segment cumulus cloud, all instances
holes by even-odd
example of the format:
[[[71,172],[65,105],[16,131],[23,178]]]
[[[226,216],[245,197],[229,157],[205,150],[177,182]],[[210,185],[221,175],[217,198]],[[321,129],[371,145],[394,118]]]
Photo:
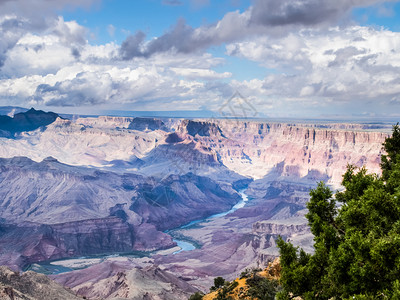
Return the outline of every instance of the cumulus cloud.
[[[75,21],[66,22],[62,17],[54,16],[51,11],[68,2],[66,1],[32,0],[33,5],[39,7],[49,2],[48,14],[36,21],[28,12],[12,14],[9,6],[12,2],[29,5],[21,0],[0,1],[0,8],[7,8],[9,13],[0,16],[0,65],[1,69],[0,90],[1,100],[6,104],[64,106],[132,104],[138,109],[169,109],[173,106],[179,109],[194,109],[202,107],[215,111],[238,90],[256,108],[277,113],[299,112],[298,101],[305,107],[317,111],[322,107],[343,106],[347,103],[369,103],[374,106],[380,101],[393,105],[400,105],[400,79],[400,37],[398,33],[357,26],[339,28],[330,26],[354,7],[381,2],[377,0],[331,1],[326,0],[280,1],[255,1],[253,6],[243,12],[237,11],[230,12],[214,24],[193,28],[182,19],[162,36],[150,39],[141,31],[132,34],[121,44],[90,45],[86,40],[87,30]],[[266,69],[267,77],[241,81],[235,79],[235,74],[215,71],[217,67],[224,64],[224,60],[204,51],[209,47],[226,43],[226,55],[254,61]],[[111,36],[116,28],[109,26]],[[82,3],[89,5],[92,1],[87,0]],[[67,3],[78,4],[78,0]],[[163,1],[172,5],[174,1]]]
[[[229,78],[233,75],[230,72],[218,73],[212,70],[206,69],[184,68],[178,67],[180,68],[174,67],[176,68],[171,68],[171,72],[172,71],[177,75],[182,76],[186,78],[199,79],[213,80]]]
[[[21,76],[29,74],[42,74],[55,73],[61,68],[71,63],[75,60],[79,60],[81,56],[81,52],[87,44],[85,39],[86,29],[79,25],[74,21],[65,22],[61,17],[54,21],[54,26],[40,34],[26,33],[20,33],[15,37],[14,42],[7,50],[7,54],[2,66],[2,75],[10,77]]]
[[[146,42],[144,33],[140,31],[132,35],[128,36],[121,46],[120,53],[122,59],[127,60],[137,57],[149,57],[157,53],[170,52],[185,53],[193,53],[207,48],[213,45],[220,45],[221,43],[233,41],[246,31],[249,17],[249,12],[241,14],[237,11],[226,14],[223,19],[213,26],[207,26],[194,28],[187,24],[184,19],[180,19],[173,28],[163,35]]]
[[[331,28],[327,30],[305,30],[297,34],[293,33],[284,39],[273,39],[265,37],[246,42],[234,43],[227,46],[228,54],[237,56],[258,62],[265,67],[279,71],[266,77],[260,89],[267,96],[287,102],[292,101],[313,104],[316,108],[326,104],[339,103],[359,103],[362,107],[367,103],[376,107],[393,102],[400,93],[400,81],[398,77],[400,70],[400,34],[386,30],[379,30],[357,26],[343,28]],[[249,84],[244,84],[243,89],[249,89]]]
[[[284,0],[280,1],[272,0],[258,0],[243,13],[236,11],[227,13],[222,19],[214,24],[193,28],[182,19],[165,34],[147,41],[144,32],[138,32],[129,36],[121,45],[120,54],[123,60],[127,60],[137,57],[149,57],[156,53],[164,52],[191,53],[205,49],[211,46],[246,39],[252,36],[258,35],[277,36],[282,37],[293,31],[324,25],[328,27],[347,15],[353,8],[366,6],[383,2],[382,0],[340,0],[336,1],[328,0]],[[209,2],[202,0],[198,2],[203,4]]]
[[[127,62],[115,60],[115,54],[118,50],[119,46],[112,43],[98,46],[84,43],[78,53],[70,52],[72,40],[79,46],[79,39],[71,38],[76,30],[76,23],[67,22],[58,28],[69,28],[66,35],[62,35],[56,30],[50,30],[43,34],[26,33],[8,53],[8,58],[2,70],[7,77],[0,80],[0,89],[1,99],[7,103],[11,102],[22,105],[61,106],[75,106],[134,103],[144,109],[151,109],[151,105],[166,109],[171,102],[180,103],[181,108],[191,109],[205,105],[209,99],[218,99],[222,98],[220,90],[216,86],[213,90],[209,89],[205,81],[225,79],[232,75],[227,72],[219,73],[209,69],[221,64],[223,60],[206,53],[195,55],[182,55],[178,56],[163,54],[155,55],[150,58],[138,58],[131,62]]]
[[[42,78],[45,82],[49,82],[37,85],[31,100],[33,103],[51,106],[75,106],[105,104],[109,103],[114,104],[132,103],[148,109],[155,106],[158,108],[167,108],[174,101],[180,104],[180,109],[187,103],[191,103],[191,110],[206,104],[208,100],[205,95],[211,96],[215,99],[220,97],[218,90],[210,92],[204,83],[198,81],[193,78],[183,79],[177,80],[172,71],[157,67],[152,66],[142,67],[118,67],[104,66],[100,67],[86,66],[71,78],[63,78],[63,74],[57,74],[52,78]]]
[[[143,106],[157,103],[158,107],[171,105],[171,100],[191,109],[206,105],[209,99],[220,100],[229,88],[227,84],[217,82],[232,75],[228,72],[219,73],[209,69],[221,64],[224,60],[205,53],[193,53],[193,47],[202,48],[212,44],[207,37],[188,41],[188,36],[204,34],[181,21],[165,36],[149,41],[145,41],[145,35],[140,31],[130,37],[120,46],[113,43],[97,46],[88,44],[86,40],[87,30],[75,21],[65,22],[63,18],[55,15],[54,11],[66,5],[89,5],[96,1],[88,0],[82,1],[16,0],[4,1],[0,2],[0,64],[2,75],[0,82],[1,102],[26,105],[76,106],[109,103],[136,103]],[[181,55],[171,55],[167,49],[176,47]],[[136,58],[128,62],[116,60],[117,55],[127,60]],[[171,41],[180,39],[184,42],[180,45]],[[36,17],[37,10],[43,12],[40,17]],[[209,86],[207,81],[215,81],[213,86]]]
[[[399,106],[400,82],[397,76],[400,72],[400,34],[394,32],[357,26],[342,28],[335,27],[325,30],[309,29],[291,33],[280,39],[262,36],[244,41],[231,43],[226,46],[227,54],[256,62],[273,72],[264,78],[240,81],[236,80],[230,72],[215,72],[214,68],[223,64],[224,60],[207,53],[183,53],[178,55],[168,52],[155,53],[148,57],[140,56],[128,61],[115,60],[115,55],[120,51],[119,46],[113,43],[98,46],[86,44],[81,46],[79,60],[74,56],[64,38],[53,31],[48,31],[46,35],[26,34],[9,53],[9,58],[3,68],[5,74],[14,74],[14,78],[0,80],[0,93],[3,99],[36,105],[63,106],[78,106],[108,104],[113,105],[130,103],[141,109],[169,109],[172,105],[180,109],[194,109],[204,106],[211,110],[218,111],[219,107],[238,90],[253,106],[265,111],[273,110],[275,115],[290,113],[299,113],[298,100],[302,103],[302,112],[308,108],[315,111],[336,107],[338,111],[349,104],[353,105],[378,107],[383,103]]]
[[[62,38],[64,43],[81,44],[85,43],[83,28],[75,23],[74,27],[68,26],[63,28],[67,23],[63,22],[55,13],[56,10],[67,7],[83,6],[87,7],[100,0],[73,0],[69,1],[65,0],[2,0],[0,3],[0,68],[3,66],[7,58],[7,54],[26,33],[37,33],[52,30]],[[75,45],[75,54],[78,48]]]
[[[331,24],[346,15],[352,8],[366,6],[376,3],[383,2],[378,0],[338,0],[334,1],[330,0],[301,0],[303,1],[285,0],[278,1],[270,0],[257,0],[252,10],[251,21],[252,23],[261,24],[265,26],[276,26],[299,25],[311,26],[323,23]]]
[[[186,24],[185,20],[180,19],[176,25],[167,33],[146,43],[145,42],[145,34],[140,31],[130,36],[122,43],[120,51],[121,57],[126,60],[136,57],[149,57],[154,54],[159,53],[166,52],[173,50],[179,53],[191,53],[208,47],[213,44],[211,37],[204,35],[202,36],[196,35],[195,30],[190,26]]]

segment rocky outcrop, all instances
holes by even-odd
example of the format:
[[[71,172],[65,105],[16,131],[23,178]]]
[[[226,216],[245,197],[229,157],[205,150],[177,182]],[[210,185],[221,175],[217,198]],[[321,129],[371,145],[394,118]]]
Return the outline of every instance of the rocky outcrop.
[[[2,208],[0,216],[11,222],[17,222],[28,221],[49,224],[62,223],[108,217],[110,213],[110,209],[118,204],[128,204],[135,191],[125,187],[129,186],[133,187],[146,180],[143,176],[131,174],[123,175],[79,167],[75,167],[62,164],[53,158],[48,158],[39,163],[24,157],[15,157],[11,159],[0,159],[0,204]],[[131,223],[140,224],[140,217],[131,211],[125,209]]]
[[[30,271],[21,274],[13,271],[3,266],[0,266],[0,299],[5,300],[31,300],[35,299],[62,300],[84,299],[81,297],[77,297],[73,292],[66,289],[64,287],[48,278],[47,276]]]
[[[50,112],[45,112],[40,110],[36,110],[32,108],[26,112],[16,113],[13,117],[5,116],[0,116],[0,130],[13,134],[19,132],[27,131],[31,131],[43,126],[46,126],[52,123],[59,117],[57,114]]]
[[[132,202],[130,209],[145,217],[147,221],[152,224],[156,224],[157,228],[162,231],[183,225],[182,220],[193,220],[192,214],[196,215],[195,219],[201,219],[214,213],[228,210],[240,200],[240,196],[228,185],[223,186],[208,178],[194,175],[192,172],[181,176],[175,175],[171,175],[161,181],[154,186],[148,185],[139,186],[137,196],[132,197]],[[186,209],[181,208],[186,207]]]
[[[222,162],[229,168],[241,174],[259,178],[278,170],[281,176],[291,176],[301,178],[309,176],[314,173],[318,173],[329,178],[330,183],[337,185],[341,182],[341,176],[345,171],[347,164],[353,164],[357,166],[365,165],[370,172],[379,172],[380,155],[383,142],[388,133],[347,130],[311,128],[304,125],[293,125],[273,123],[216,121],[227,139],[223,145],[215,140],[205,140],[206,145],[216,143],[215,149],[219,154]]]
[[[222,132],[218,125],[213,122],[200,120],[202,121],[187,120],[183,120],[178,130],[182,133],[186,133],[194,137],[198,136],[205,137],[220,137]]]
[[[219,183],[211,179],[189,173],[184,175],[171,175],[161,180],[133,174],[121,174],[65,165],[50,157],[38,163],[24,157],[16,157],[11,159],[0,159],[0,217],[3,221],[0,232],[0,246],[3,250],[0,256],[0,262],[13,265],[17,268],[33,262],[59,258],[93,254],[130,252],[134,250],[149,251],[168,248],[175,245],[171,237],[162,231],[183,225],[193,220],[208,216],[216,212],[228,210],[241,199],[230,183]]]
[[[379,172],[379,166],[382,144],[391,128],[383,125],[343,124],[299,124],[230,120],[177,120],[146,118],[100,117],[96,118],[83,118],[73,121],[65,121],[60,119],[49,125],[44,132],[36,131],[30,134],[22,134],[22,140],[0,139],[0,157],[24,155],[38,161],[48,156],[53,156],[63,163],[98,167],[129,171],[133,170],[161,178],[170,174],[182,174],[198,170],[198,175],[207,175],[222,167],[241,175],[259,179],[272,174],[276,177],[284,177],[292,179],[327,180],[336,187],[340,186],[341,178],[348,163],[360,166],[365,165],[370,172]],[[227,173],[215,177],[228,178]]]
[[[18,225],[12,224],[0,224],[0,248],[2,251],[0,257],[0,265],[7,265],[17,270],[25,267],[33,263],[70,257],[94,255],[109,253],[129,253],[135,251],[142,251],[169,248],[175,245],[170,236],[156,230],[155,226],[150,224],[143,224],[136,227],[116,217],[107,218],[57,224],[51,225],[32,223],[26,222]]]
[[[100,116],[98,117],[92,117],[80,118],[76,119],[75,123],[78,124],[90,127],[94,127],[106,129],[124,128],[128,128],[131,123],[133,119],[134,118],[126,117],[120,117],[104,116]]]
[[[135,225],[149,222],[164,230],[172,226],[178,226],[200,216],[226,210],[239,201],[240,197],[230,184],[217,182],[211,179],[190,173],[182,175],[170,175],[161,180],[134,174],[121,174],[80,167],[75,167],[62,164],[53,158],[48,158],[39,163],[24,157],[17,157],[10,159],[0,159],[0,204],[2,208],[0,216],[10,222],[28,221],[52,224],[108,217],[119,212],[120,216]]]
[[[162,144],[152,150],[142,159],[143,163],[138,171],[160,178],[163,178],[172,174],[182,175],[190,172],[198,175],[202,175],[213,178],[215,180],[228,181],[237,180],[243,178],[242,176],[236,174],[228,169],[219,161],[218,154],[210,148],[190,139],[185,139],[183,142]]]
[[[273,223],[269,221],[261,221],[253,224],[253,233],[256,234],[265,234],[286,236],[290,236],[292,235],[302,233],[300,234],[309,233],[310,229],[307,223],[301,224],[279,224]]]
[[[127,128],[140,131],[144,131],[148,130],[152,131],[157,130],[167,130],[164,124],[160,119],[150,118],[141,118],[137,117],[132,120],[132,121]]]
[[[74,121],[59,118],[54,122],[47,126],[45,131],[41,131],[37,130],[29,133],[21,133],[19,139],[5,139],[0,138],[0,157],[7,158],[11,158],[15,156],[26,156],[38,162],[49,156],[51,156],[64,163],[72,165],[99,167],[112,167],[111,162],[117,160],[130,162],[143,157],[165,139],[166,133],[161,131],[142,132],[119,127],[121,125],[117,119],[111,119],[105,124],[99,121],[100,124],[96,125],[94,120],[89,120],[86,125],[79,123],[85,123],[78,120]],[[136,168],[130,165],[128,169]]]
[[[79,295],[89,298],[104,299],[143,299],[156,300],[160,299],[173,300],[188,299],[189,295],[198,291],[189,284],[168,272],[162,270],[153,264],[149,264],[142,266],[137,266],[128,260],[116,261],[111,260],[91,267],[87,269],[59,275],[54,277],[57,282],[69,287]]]

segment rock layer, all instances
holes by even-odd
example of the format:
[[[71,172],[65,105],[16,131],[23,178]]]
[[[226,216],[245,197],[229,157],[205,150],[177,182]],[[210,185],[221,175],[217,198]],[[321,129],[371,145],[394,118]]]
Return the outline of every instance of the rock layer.
[[[163,270],[151,266],[147,268],[128,264],[130,270],[114,264],[106,264],[60,277],[60,282],[70,286],[84,295],[103,297],[143,297],[146,292],[152,299],[167,298],[174,294],[185,296],[189,290],[180,278],[204,289],[215,276],[233,277],[249,265],[260,264],[277,254],[274,239],[280,235],[311,251],[312,238],[304,217],[304,210],[309,191],[321,179],[336,187],[340,187],[341,177],[348,163],[367,167],[370,172],[379,172],[381,145],[387,135],[387,127],[360,125],[328,124],[295,124],[229,120],[190,120],[110,117],[98,117],[73,120],[58,119],[44,128],[18,134],[16,139],[0,138],[0,156],[8,159],[0,159],[0,262],[19,268],[31,262],[80,255],[161,249],[175,245],[170,235],[162,232],[229,209],[240,200],[236,189],[243,189],[250,183],[246,192],[252,199],[242,208],[228,215],[198,223],[194,226],[175,231],[178,235],[196,242],[200,249],[167,256],[155,255],[154,260]],[[152,283],[150,291],[134,286],[133,281],[144,283],[143,278]],[[105,270],[112,270],[105,276],[98,275]]]
[[[57,282],[69,287],[79,295],[89,298],[114,299],[138,299],[160,300],[158,299],[173,300],[188,299],[189,295],[198,291],[186,282],[152,264],[147,264],[140,266],[134,264],[128,260],[116,261],[110,260],[101,264],[90,267],[87,269],[60,275],[55,278]],[[93,280],[93,274],[97,277]]]
[[[68,300],[83,299],[82,297],[78,297],[72,292],[67,290],[59,284],[56,283],[44,275],[29,271],[21,274],[14,272],[7,268],[0,266],[0,299],[9,300],[44,299],[53,300]]]
[[[65,165],[52,158],[48,158],[39,163],[24,157],[15,157],[11,159],[0,159],[0,218],[4,221],[0,225],[0,263],[6,264],[19,268],[33,262],[84,255],[138,251],[150,251],[172,247],[176,245],[170,236],[162,232],[214,213],[228,210],[241,198],[230,184],[216,181],[189,173],[184,175],[171,175],[161,180],[134,174],[121,174]]]
[[[205,147],[210,147],[217,152],[222,163],[230,169],[242,175],[246,175],[255,178],[262,178],[272,171],[278,169],[282,176],[295,176],[301,178],[315,174],[328,177],[331,184],[338,186],[341,181],[341,176],[345,171],[347,164],[353,164],[359,167],[365,165],[370,172],[379,172],[380,156],[382,152],[382,144],[388,134],[384,132],[354,130],[355,125],[339,126],[332,125],[328,128],[316,128],[306,124],[293,124],[229,121],[216,120],[215,124],[221,131],[225,139],[218,136],[202,137],[198,135],[198,139]]]

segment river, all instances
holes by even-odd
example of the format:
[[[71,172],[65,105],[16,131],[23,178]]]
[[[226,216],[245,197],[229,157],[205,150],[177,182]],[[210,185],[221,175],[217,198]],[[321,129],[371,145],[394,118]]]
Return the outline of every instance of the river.
[[[248,200],[248,196],[243,192],[246,190],[242,190],[238,193],[240,194],[242,199],[228,211],[212,215],[204,219],[201,219],[189,222],[189,223],[182,226],[178,228],[168,231],[168,233],[172,235],[174,237],[174,231],[177,230],[186,229],[196,225],[197,224],[201,223],[205,223],[214,219],[218,218],[223,217],[235,211],[240,208],[243,208]],[[199,247],[198,246],[190,240],[181,238],[173,238],[175,239],[174,240],[181,249],[173,253],[174,254],[184,251],[190,251],[195,249]]]
[[[57,260],[48,262],[36,263],[29,266],[26,270],[31,270],[48,275],[53,274],[58,274],[72,271],[74,270],[86,268],[92,265],[100,263],[108,258],[119,256],[122,257],[144,257],[154,254],[150,252],[134,252],[127,254],[103,255],[91,256],[76,258]],[[171,254],[176,254],[185,251],[190,251],[200,247],[199,245],[187,239],[175,236],[174,237],[174,232],[182,229],[187,229],[200,223],[205,223],[214,219],[223,217],[245,206],[249,199],[244,190],[238,191],[241,196],[241,200],[228,211],[212,215],[206,218],[192,221],[178,228],[166,231],[166,232],[172,236],[180,249]]]

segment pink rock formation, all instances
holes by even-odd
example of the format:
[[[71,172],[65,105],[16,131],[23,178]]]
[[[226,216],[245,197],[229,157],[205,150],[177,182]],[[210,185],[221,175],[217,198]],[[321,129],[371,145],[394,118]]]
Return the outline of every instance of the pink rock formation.
[[[330,184],[337,186],[340,184],[342,175],[346,169],[347,164],[353,164],[360,167],[365,165],[370,172],[379,172],[380,156],[382,152],[382,143],[388,135],[386,132],[362,131],[362,125],[351,125],[335,124],[322,126],[327,128],[315,128],[316,125],[271,123],[227,120],[217,120],[211,123],[198,122],[197,132],[201,133],[205,131],[201,126],[214,129],[205,130],[211,134],[196,134],[194,138],[205,147],[210,148],[218,154],[222,163],[239,174],[252,177],[256,179],[261,178],[273,171],[278,171],[281,176],[293,176],[301,178],[308,176],[317,178],[327,176]],[[190,132],[181,128],[182,133]],[[186,122],[182,122],[181,126],[187,126]],[[214,127],[218,126],[218,130]]]

